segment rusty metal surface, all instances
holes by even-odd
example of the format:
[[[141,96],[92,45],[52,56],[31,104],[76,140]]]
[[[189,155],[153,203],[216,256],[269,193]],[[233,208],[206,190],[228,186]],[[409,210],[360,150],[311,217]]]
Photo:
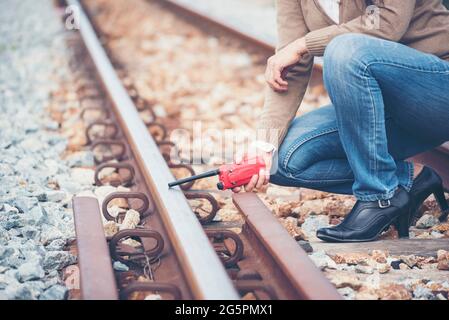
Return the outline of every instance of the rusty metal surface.
[[[112,262],[109,253],[109,249],[104,234],[99,205],[96,198],[88,197],[75,197],[73,200],[73,208],[76,232],[77,236],[78,258],[79,263],[82,298],[86,300],[118,300],[118,293],[116,283],[112,267]]]
[[[200,209],[204,211],[207,211],[203,208],[197,208],[199,209],[194,210],[194,211],[197,216],[197,217],[201,224],[207,224],[211,222],[215,217],[217,213],[220,208],[218,203],[216,199],[211,195],[208,193],[199,193],[185,192],[185,195],[187,199],[192,200],[194,199],[207,201],[210,205],[211,207],[209,212],[208,210],[206,215],[202,215],[200,211],[202,211]]]
[[[133,209],[139,212],[141,218],[148,216],[156,210],[152,201],[151,203],[150,200],[144,193],[135,191],[130,192],[115,192],[111,193],[103,200],[102,207],[102,213],[105,219],[111,221],[117,218],[110,215],[108,209],[108,205],[112,200],[117,199],[129,199],[140,200],[141,205]]]
[[[147,128],[140,118],[136,107],[120,81],[113,67],[99,41],[85,13],[80,9],[80,32],[86,47],[94,63],[97,73],[110,100],[117,120],[133,154],[133,158],[142,174],[143,181],[148,187],[153,200],[158,210],[158,215],[162,221],[166,232],[178,260],[178,264],[182,266],[182,271],[195,299],[238,299],[238,295],[222,264],[214,251],[184,195],[180,189],[168,190],[167,184],[174,179],[156,143],[149,133]],[[68,4],[81,7],[79,1],[73,0],[68,0]]]
[[[157,231],[145,229],[140,229],[126,230],[126,229],[120,231],[112,237],[109,243],[111,254],[114,260],[119,261],[126,264],[127,262],[141,260],[145,260],[147,257],[151,259],[157,259],[162,253],[164,246],[164,241],[162,235]],[[138,238],[142,241],[142,245],[139,249],[119,242],[128,237]],[[148,250],[144,245],[142,239],[145,238],[154,239],[154,244]]]
[[[245,217],[248,231],[253,233],[260,245],[259,249],[261,253],[266,250],[265,256],[273,258],[273,277],[285,278],[285,284],[293,287],[297,294],[296,298],[316,300],[337,300],[342,298],[333,286],[307,256],[307,254],[296,242],[280,224],[269,210],[263,203],[255,193],[243,193],[232,196],[234,203],[240,211]]]

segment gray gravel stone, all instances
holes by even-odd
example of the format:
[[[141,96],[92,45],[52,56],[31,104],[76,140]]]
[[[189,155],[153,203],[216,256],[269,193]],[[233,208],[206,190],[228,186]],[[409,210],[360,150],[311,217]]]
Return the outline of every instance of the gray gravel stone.
[[[6,229],[1,226],[0,227],[0,251],[2,247],[3,246],[9,241],[10,237]]]
[[[0,177],[2,177],[12,175],[14,174],[14,171],[12,166],[5,163],[0,163]]]
[[[429,234],[435,239],[445,238],[445,235],[436,231],[433,231]]]
[[[5,214],[1,216],[0,217],[0,226],[7,230],[9,230],[13,228],[19,228],[24,226],[25,224],[25,219],[22,215],[14,213],[8,213],[10,214]]]
[[[355,265],[355,271],[356,273],[367,274],[372,274],[374,273],[374,269],[372,267],[366,266],[357,265],[356,267]]]
[[[59,129],[59,123],[55,121],[50,121],[46,123],[45,126],[46,129],[55,131]]]
[[[44,248],[49,251],[62,251],[64,248],[66,244],[66,241],[63,239],[56,239],[52,241]]]
[[[20,250],[21,254],[22,254],[25,261],[30,262],[39,261],[37,262],[41,263],[44,257],[46,252],[43,246],[39,244],[38,244],[32,240],[28,240],[30,241],[25,242]]]
[[[48,176],[55,176],[60,170],[60,166],[58,162],[52,159],[48,159],[44,161],[44,165],[45,165]]]
[[[128,266],[124,264],[119,261],[115,261],[113,264],[114,271],[115,270],[121,272],[125,272],[129,270],[129,267]]]
[[[28,282],[21,284],[20,284],[16,286],[16,290],[14,292],[15,296],[14,299],[21,300],[37,300],[42,293],[45,288],[44,282],[40,281],[28,281]]]
[[[90,151],[81,151],[73,154],[67,157],[66,160],[69,167],[91,167],[95,166],[93,153]]]
[[[67,197],[67,193],[63,191],[57,190],[56,191],[53,190],[45,192],[46,197],[46,201],[55,202],[59,202],[63,200]]]
[[[33,262],[28,262],[23,264],[18,268],[19,276],[20,281],[25,282],[25,281],[41,279],[45,276],[45,272],[37,260]]]
[[[58,284],[61,285],[63,284],[59,276],[59,272],[56,270],[52,270],[45,276],[44,281],[46,288],[50,288],[50,287]]]
[[[329,217],[325,215],[312,215],[307,218],[306,218],[304,222],[301,226],[302,231],[305,233],[308,238],[315,238],[316,236],[316,231],[321,228],[328,227],[330,226],[329,221]]]
[[[48,225],[42,226],[41,241],[44,245],[45,244],[49,243],[55,240],[64,238],[64,234],[61,230],[54,226]]]
[[[413,292],[413,295],[415,299],[424,300],[431,300],[435,299],[435,295],[431,292],[431,290],[425,287],[421,286],[417,286]]]
[[[0,123],[0,228],[0,299],[64,299],[67,293],[61,280],[61,274],[58,270],[76,261],[75,257],[63,250],[68,239],[74,238],[72,211],[68,210],[70,197],[81,189],[79,185],[70,182],[72,166],[92,164],[89,153],[74,156],[70,163],[60,158],[67,145],[67,139],[58,132],[59,124],[53,120],[47,110],[53,91],[63,85],[66,90],[73,81],[72,71],[69,66],[69,61],[71,49],[67,49],[67,36],[60,18],[56,11],[52,0],[41,0],[38,5],[32,0],[21,1],[0,1]],[[61,190],[54,190],[50,187],[57,180],[63,181]],[[69,103],[57,100],[57,104],[63,112]]]
[[[94,175],[95,171],[93,169],[83,168],[75,168],[71,170],[71,174],[70,177],[71,181],[76,183],[84,187],[88,186],[92,186],[94,183]]]
[[[326,251],[317,251],[315,252],[314,252],[310,255],[309,256],[318,268],[322,270],[327,269],[325,268],[332,269],[337,269],[337,265],[334,260],[331,259],[325,252]]]
[[[68,291],[64,286],[58,285],[53,285],[42,293],[39,297],[40,300],[63,300],[67,299]]]
[[[7,288],[10,285],[18,282],[16,278],[9,275],[5,273],[6,274],[0,274],[0,290]]]
[[[39,235],[40,233],[38,228],[37,228],[33,226],[27,225],[22,228],[21,227],[21,232],[24,238],[29,239],[36,239]]]
[[[39,190],[34,192],[33,195],[37,198],[39,202],[59,202],[65,199],[67,195],[67,193],[63,191],[59,190],[45,190],[41,189]]]
[[[65,267],[72,264],[76,263],[76,257],[66,251],[50,251],[45,254],[44,262],[43,260],[43,266],[45,270],[60,270]]]
[[[342,295],[345,300],[355,300],[356,294],[355,290],[349,287],[346,287],[338,289],[338,292]]]
[[[310,243],[309,241],[300,240],[298,241],[297,242],[306,253],[310,253],[313,252],[313,248]]]
[[[22,196],[15,199],[12,204],[13,205],[18,209],[20,213],[27,213],[38,204],[38,198],[36,197],[28,197]]]
[[[2,263],[7,266],[15,268],[18,268],[24,261],[25,260],[23,255],[21,254],[19,250],[15,249],[13,249],[12,253],[3,260]]]
[[[432,215],[428,214],[425,214],[417,221],[416,226],[419,229],[426,229],[434,226],[439,223],[438,219]]]
[[[15,249],[11,247],[1,246],[0,249],[0,263],[5,261],[6,259],[14,254],[15,250]]]
[[[47,215],[45,211],[43,211],[41,206],[38,205],[32,208],[27,216],[27,224],[38,225],[40,225],[46,222],[47,220]]]
[[[55,179],[61,190],[63,190],[69,193],[74,194],[78,193],[83,190],[83,186],[82,185],[72,180],[69,176],[63,175],[58,175]]]

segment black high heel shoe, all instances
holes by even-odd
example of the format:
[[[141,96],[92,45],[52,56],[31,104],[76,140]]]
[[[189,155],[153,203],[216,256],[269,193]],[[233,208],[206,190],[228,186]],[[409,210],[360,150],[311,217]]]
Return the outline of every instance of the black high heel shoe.
[[[317,233],[317,237],[324,241],[333,242],[364,242],[376,240],[384,230],[388,229],[391,224],[395,225],[401,238],[405,238],[409,236],[409,225],[411,214],[411,202],[409,194],[400,186],[392,199],[368,202],[362,201],[358,201],[343,222],[334,227],[318,229]]]
[[[410,221],[411,225],[417,214],[419,209],[425,200],[432,194],[434,194],[436,200],[441,210],[441,214],[439,219],[441,223],[446,220],[448,216],[449,212],[449,206],[445,198],[442,180],[440,176],[432,169],[428,167],[424,167],[422,171],[415,179],[412,187],[409,193],[411,200],[411,204],[412,215]]]

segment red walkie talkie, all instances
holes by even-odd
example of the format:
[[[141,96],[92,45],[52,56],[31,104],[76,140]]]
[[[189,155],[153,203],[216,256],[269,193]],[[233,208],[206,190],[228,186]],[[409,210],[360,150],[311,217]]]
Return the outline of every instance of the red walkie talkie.
[[[190,177],[178,180],[168,184],[169,188],[192,181],[218,175],[220,180],[217,184],[217,189],[224,190],[231,189],[248,184],[252,177],[259,174],[261,169],[265,169],[266,167],[265,163],[261,157],[257,157],[253,158],[246,158],[239,164],[235,164],[221,165],[218,169],[210,171]]]

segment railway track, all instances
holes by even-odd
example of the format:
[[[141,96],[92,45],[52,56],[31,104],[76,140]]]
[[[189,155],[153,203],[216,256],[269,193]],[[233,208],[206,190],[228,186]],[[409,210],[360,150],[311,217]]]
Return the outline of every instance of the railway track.
[[[80,33],[75,35],[71,47],[76,51],[75,60],[84,67],[77,71],[80,80],[78,84],[79,92],[86,100],[96,100],[96,104],[86,107],[82,114],[88,122],[86,135],[96,156],[97,167],[95,176],[97,185],[103,185],[101,172],[108,169],[114,171],[116,177],[109,184],[127,186],[127,191],[108,194],[100,207],[96,199],[89,197],[74,197],[73,204],[76,229],[82,299],[137,299],[141,298],[176,299],[340,299],[338,293],[255,194],[235,195],[233,201],[246,218],[240,235],[228,229],[219,229],[209,224],[217,211],[217,201],[206,193],[188,193],[189,186],[182,189],[167,190],[167,183],[174,179],[170,169],[180,169],[179,165],[167,164],[165,155],[175,146],[164,139],[166,134],[164,125],[158,123],[154,112],[152,121],[145,123],[140,119],[138,110],[151,109],[135,92],[129,84],[126,89],[122,84],[98,39],[87,15],[80,10]],[[130,211],[139,222],[133,229],[123,229],[105,239],[101,214],[106,221],[127,223],[131,216]],[[187,199],[195,199],[208,202],[211,209],[205,217],[192,211]],[[129,211],[125,214],[114,215],[110,205],[122,203]],[[112,269],[112,259],[127,266],[129,271],[117,273]],[[68,0],[67,4],[82,7],[77,0]],[[181,168],[193,173],[192,167],[181,164]],[[98,117],[88,117],[87,113],[95,113]]]
[[[168,155],[176,146],[166,140],[168,130],[131,82],[126,81],[126,75],[120,74],[122,85],[112,66],[120,67],[114,60],[111,65],[95,34],[95,24],[91,29],[88,14],[81,13],[82,27],[78,45],[87,47],[79,53],[78,59],[91,62],[84,75],[95,80],[79,87],[89,96],[98,83],[102,84],[94,90],[106,101],[105,106],[99,113],[108,117],[99,118],[88,126],[87,136],[96,131],[94,127],[103,127],[103,134],[90,141],[93,148],[113,146],[117,153],[100,160],[96,172],[97,185],[102,185],[101,170],[114,168],[120,179],[112,183],[116,185],[123,184],[131,187],[131,194],[113,194],[106,198],[101,208],[90,198],[74,200],[82,295],[84,299],[106,298],[137,299],[147,297],[186,299],[340,299],[340,295],[255,194],[233,195],[233,201],[245,221],[231,224],[212,222],[219,207],[214,197],[207,193],[188,191],[193,185],[187,185],[181,190],[167,190],[166,185],[173,178],[171,170],[183,170],[190,174],[195,172],[191,166],[170,164]],[[128,197],[132,200],[128,204],[140,212],[141,222],[136,229],[122,231],[104,240],[100,213],[108,220],[121,220],[122,216],[114,217],[109,214],[108,203]],[[313,249],[336,253],[347,252],[365,253],[372,250],[389,248],[399,255],[409,253],[419,243],[415,240],[391,243],[380,242],[363,246],[341,246],[313,243]],[[445,187],[449,190],[449,146],[445,145],[417,157],[413,160],[432,166],[444,177]],[[220,23],[173,0],[158,1],[192,23],[201,25],[205,29],[223,27]],[[226,25],[223,31],[239,38],[267,56],[275,49],[271,45]],[[437,249],[447,247],[447,241],[442,239],[421,244],[420,254],[436,256]],[[113,272],[111,258],[130,266],[130,272]],[[189,200],[207,203],[206,210],[191,210]],[[321,65],[316,65],[312,85],[321,83]],[[139,117],[140,111],[149,111],[152,120],[143,123]],[[129,238],[140,241],[140,246],[130,245]],[[69,0],[68,4],[79,5],[78,1]],[[142,205],[137,209],[134,199]],[[235,228],[241,229],[240,233],[233,232]],[[98,217],[97,222],[91,220],[93,216]]]
[[[102,87],[96,87],[88,83],[81,90],[90,91],[89,95],[104,97],[107,106],[99,112],[109,113],[108,119],[102,119],[91,123],[87,131],[95,126],[113,127],[112,135],[108,129],[103,137],[92,142],[92,148],[113,146],[112,155],[97,159],[97,163],[105,163],[109,160],[116,159],[122,169],[127,169],[131,176],[133,186],[130,192],[110,194],[103,202],[102,213],[108,220],[115,219],[108,214],[108,202],[117,199],[140,200],[136,208],[145,226],[134,230],[122,230],[109,240],[109,250],[102,236],[104,231],[100,221],[98,203],[90,198],[78,197],[74,199],[74,210],[77,234],[82,296],[86,299],[106,298],[117,298],[109,253],[118,261],[132,261],[138,265],[144,261],[145,265],[153,275],[148,279],[152,282],[130,283],[121,296],[128,295],[137,289],[171,294],[174,298],[219,299],[234,299],[238,296],[212,246],[207,246],[208,240],[182,193],[178,191],[168,192],[166,185],[172,178],[167,166],[156,144],[138,115],[136,107],[122,86],[85,15],[81,13],[81,44],[86,46],[87,51],[79,54],[89,54],[84,60],[90,61],[95,74],[87,74],[100,82]],[[123,245],[122,240],[131,237],[141,240],[142,248]],[[163,260],[163,266],[152,272],[152,262],[156,259]],[[80,6],[77,1],[69,1],[69,4]]]

